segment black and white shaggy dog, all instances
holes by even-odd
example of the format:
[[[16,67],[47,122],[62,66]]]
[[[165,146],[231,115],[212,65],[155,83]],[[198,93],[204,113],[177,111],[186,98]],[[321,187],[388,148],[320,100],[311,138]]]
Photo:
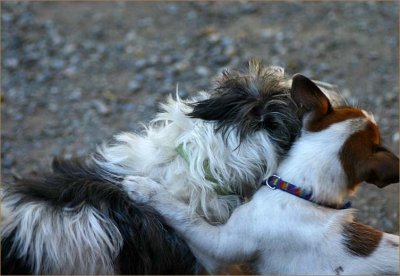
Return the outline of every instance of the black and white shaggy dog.
[[[212,223],[221,223],[226,221],[233,210],[256,191],[263,177],[274,172],[280,160],[290,148],[300,131],[302,111],[291,99],[291,80],[286,78],[281,67],[265,67],[258,62],[252,60],[247,73],[224,73],[210,93],[202,92],[197,98],[187,101],[171,98],[163,106],[164,112],[158,114],[142,134],[124,133],[117,135],[113,144],[103,146],[87,160],[54,160],[51,172],[35,178],[19,180],[15,183],[4,185],[2,192],[2,274],[186,274],[201,273],[203,270],[183,240],[165,224],[163,218],[150,206],[132,201],[125,192],[122,179],[126,176],[145,176],[156,181],[170,184],[166,188],[180,200],[189,204],[191,212],[199,214]],[[341,104],[332,86],[316,82],[325,91],[333,105]]]

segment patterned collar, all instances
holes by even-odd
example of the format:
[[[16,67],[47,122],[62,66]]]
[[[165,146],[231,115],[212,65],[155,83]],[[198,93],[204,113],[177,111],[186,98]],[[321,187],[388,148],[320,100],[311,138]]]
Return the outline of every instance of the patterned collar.
[[[324,204],[311,200],[312,195],[312,191],[308,191],[282,180],[279,176],[275,175],[273,175],[269,177],[269,178],[262,181],[262,185],[265,185],[272,190],[279,189],[303,199],[322,206],[335,209],[346,209],[351,208],[351,202],[349,201],[344,204],[340,206],[339,206]]]

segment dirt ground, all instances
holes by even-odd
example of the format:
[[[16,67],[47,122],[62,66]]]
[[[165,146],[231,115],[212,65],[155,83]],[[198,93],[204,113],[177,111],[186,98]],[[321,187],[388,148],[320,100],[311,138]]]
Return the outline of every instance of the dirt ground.
[[[12,181],[13,176],[24,175],[47,168],[53,156],[83,156],[120,131],[137,131],[141,129],[140,123],[149,121],[158,109],[159,102],[174,91],[178,82],[181,97],[189,97],[200,90],[209,90],[212,86],[212,78],[224,68],[242,68],[250,57],[260,57],[267,64],[284,66],[288,75],[300,72],[312,78],[337,84],[343,96],[348,102],[372,111],[381,128],[384,144],[398,154],[399,149],[398,60],[398,2],[360,2],[354,3],[332,2],[236,2],[232,3],[210,2],[117,2],[1,2],[2,55],[1,140],[2,181]],[[391,233],[398,233],[398,184],[381,189],[364,183],[353,202],[358,211],[357,216],[360,221]]]

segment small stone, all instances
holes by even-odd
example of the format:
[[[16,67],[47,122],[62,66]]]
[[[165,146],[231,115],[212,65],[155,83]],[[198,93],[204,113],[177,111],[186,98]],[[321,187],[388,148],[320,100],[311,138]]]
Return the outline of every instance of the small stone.
[[[134,41],[137,37],[137,35],[135,31],[130,31],[125,37],[125,41],[130,42]]]
[[[64,67],[65,63],[63,60],[59,59],[54,59],[56,60],[53,60],[51,64],[52,68],[56,69],[60,69]]]
[[[125,53],[130,54],[134,53],[135,49],[135,47],[131,45],[127,45],[125,48]]]
[[[48,105],[48,109],[53,112],[57,112],[59,108],[58,104],[54,103],[49,103]]]
[[[257,7],[254,3],[246,3],[242,5],[241,8],[243,12],[243,13],[247,13],[248,14],[257,12],[258,8]]]
[[[196,11],[191,11],[187,13],[187,17],[189,20],[193,20],[197,18],[197,14]]]
[[[396,92],[391,93],[389,92],[384,95],[385,101],[389,102],[387,103],[397,102],[396,97],[397,99],[397,95]]]
[[[41,82],[45,81],[47,77],[46,76],[45,74],[40,73],[36,75],[35,80],[36,81],[40,83]]]
[[[147,66],[147,61],[144,59],[139,59],[135,61],[134,65],[137,70],[143,69],[143,68]]]
[[[69,54],[74,53],[72,52],[76,51],[76,45],[74,44],[67,44],[63,49],[63,53],[68,55]]]
[[[96,100],[92,100],[92,102],[94,105],[96,109],[100,114],[105,115],[109,114],[110,112],[110,110],[104,102],[98,99],[94,99]]]
[[[212,43],[215,43],[220,41],[221,39],[221,35],[218,33],[213,33],[208,36],[208,41]]]
[[[397,133],[393,134],[392,138],[392,142],[396,144],[397,142],[398,144],[400,136],[399,132],[395,132]]]
[[[210,35],[217,32],[216,28],[214,26],[210,25],[208,26],[207,26],[200,30],[199,34],[202,35]]]
[[[10,23],[8,22],[12,21],[13,17],[12,14],[7,13],[3,13],[5,14],[2,14],[1,19],[2,19],[4,23]]]
[[[224,51],[224,55],[228,57],[232,57],[236,54],[236,50],[234,46],[232,45],[230,45],[226,47]]]
[[[178,8],[176,4],[170,3],[172,4],[167,4],[165,7],[168,12],[172,14],[176,14],[178,10]]]
[[[166,55],[161,58],[161,62],[164,64],[171,64],[173,61],[173,57],[170,55]]]
[[[197,74],[204,77],[209,75],[209,71],[206,67],[202,66],[197,66],[195,70]]]
[[[128,87],[129,91],[134,92],[138,91],[143,86],[138,82],[140,81],[138,81],[134,79],[135,80],[131,80],[128,84]]]
[[[69,96],[69,99],[72,100],[79,100],[81,98],[82,94],[81,88],[75,88],[71,93]]]
[[[133,103],[128,103],[124,105],[123,106],[123,110],[126,111],[134,111],[136,109],[136,105]]]
[[[177,63],[175,63],[174,68],[179,72],[181,72],[187,69],[190,65],[188,61],[187,60],[183,60]]]
[[[270,28],[267,28],[260,31],[260,36],[265,39],[269,39],[273,37],[275,33],[275,31],[274,30]]]
[[[152,55],[148,58],[148,62],[150,65],[154,65],[158,63],[159,61],[159,59],[157,55]]]
[[[59,90],[57,86],[54,86],[50,87],[50,93],[54,95],[58,94],[59,92]]]
[[[6,58],[4,62],[4,66],[9,69],[16,69],[18,66],[19,62],[17,58]]]
[[[77,68],[74,66],[69,66],[71,67],[67,67],[63,72],[63,74],[67,77],[71,77],[75,76],[77,72]]]
[[[379,59],[380,55],[381,54],[377,51],[370,51],[369,53],[368,51],[368,56],[371,60],[375,60]]]

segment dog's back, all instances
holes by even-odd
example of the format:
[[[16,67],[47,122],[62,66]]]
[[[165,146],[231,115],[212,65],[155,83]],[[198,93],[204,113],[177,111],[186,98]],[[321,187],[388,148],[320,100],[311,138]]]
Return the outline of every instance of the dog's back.
[[[118,179],[107,180],[99,176],[96,166],[92,164],[88,165],[81,161],[54,161],[53,172],[39,178],[21,180],[6,188],[3,205],[11,211],[2,224],[2,274],[168,274],[185,274],[194,273],[198,267],[195,259],[186,245],[164,222],[160,215],[151,207],[133,202],[118,184]]]

